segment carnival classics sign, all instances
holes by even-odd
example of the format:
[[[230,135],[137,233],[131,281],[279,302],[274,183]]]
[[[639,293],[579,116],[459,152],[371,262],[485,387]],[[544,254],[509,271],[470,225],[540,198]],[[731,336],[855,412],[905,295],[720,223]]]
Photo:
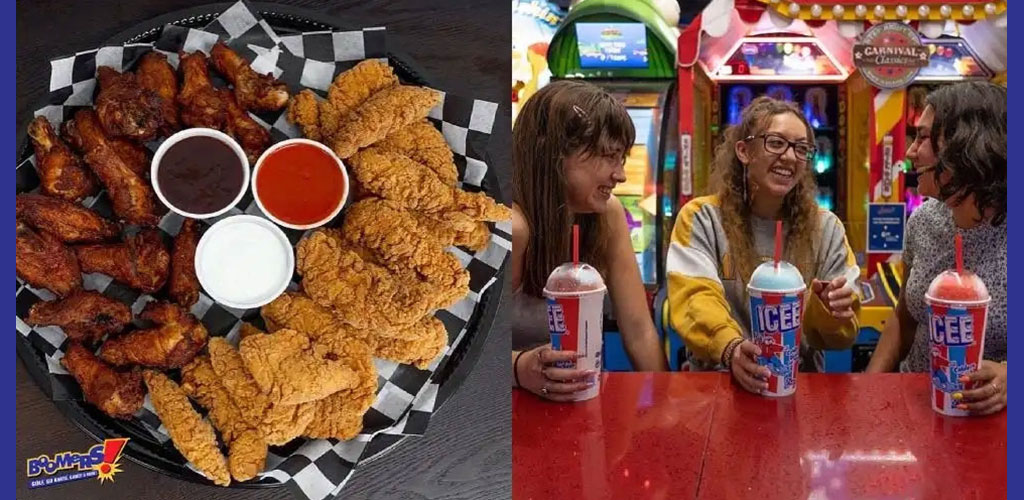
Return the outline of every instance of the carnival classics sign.
[[[928,66],[930,53],[915,30],[906,24],[895,22],[886,22],[875,26],[863,33],[860,40],[853,48],[854,64],[862,73],[868,81],[877,87],[885,89],[896,89],[906,87],[915,79],[921,68]]]

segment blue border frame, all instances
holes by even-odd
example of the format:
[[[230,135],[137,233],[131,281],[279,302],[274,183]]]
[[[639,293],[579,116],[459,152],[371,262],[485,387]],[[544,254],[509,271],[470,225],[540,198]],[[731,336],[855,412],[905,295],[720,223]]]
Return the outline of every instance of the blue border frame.
[[[0,134],[5,138],[0,156],[13,162],[16,158],[17,142],[16,125],[10,119],[16,116],[16,2],[4,2],[5,15],[0,16],[0,37],[0,46],[4,47],[2,60],[3,66],[10,69],[2,80],[3,92],[8,96],[3,102],[3,116],[7,116]],[[1,385],[3,406],[8,407],[6,411],[0,412],[0,424],[13,436],[16,432],[16,419],[15,370],[18,362],[13,337],[9,336],[10,348],[8,359],[12,364],[5,370],[8,374]],[[14,204],[16,189],[13,167],[3,179],[3,186],[0,190],[3,194],[4,205],[9,207]],[[3,476],[9,478],[9,487],[14,488],[18,478],[16,471],[23,470],[23,464],[19,467],[16,462],[15,467],[8,466],[8,473]],[[14,260],[14,248],[10,239],[2,251],[8,254],[4,259],[10,265]],[[15,294],[9,294],[6,300],[9,313],[15,309]],[[11,228],[6,230],[7,238],[14,239],[15,231]],[[9,279],[15,273],[13,268],[8,267]],[[17,462],[17,456],[13,453],[9,456]],[[14,223],[14,219],[6,219],[8,224]]]
[[[1024,420],[1016,413],[1008,413],[1007,446],[1007,471],[1017,470],[1024,461],[1024,453],[1021,435],[1024,434],[1024,429],[1019,429],[1012,423],[1016,420]],[[1024,204],[1018,196],[1008,196],[1008,255],[1014,255],[1024,247],[1021,241],[1020,230],[1010,230],[1019,222],[1011,222],[1018,217],[1024,217]],[[1024,498],[1024,478],[1019,474],[1008,473],[1007,488],[1007,498]],[[1024,262],[1019,259],[1010,259],[1007,265],[1008,283],[1017,283],[1024,278]],[[1019,136],[1024,124],[1021,113],[1009,113],[1008,118],[1008,133],[1010,137]],[[1015,160],[1021,158],[1024,153],[1020,141],[1010,140],[1008,144],[1009,165],[1015,165]],[[1008,310],[1013,311],[1024,302],[1014,287],[1007,287]],[[1008,102],[1009,110],[1024,108],[1024,97],[1008,89]],[[1020,186],[1024,179],[1024,174],[1017,168],[1008,168],[1008,186]],[[1007,43],[1008,48],[1021,45],[1024,38],[1009,28]],[[1020,52],[1012,49],[1008,51],[1007,67],[1021,67],[1022,63],[1013,61],[1021,59]],[[1022,350],[1023,340],[1008,343],[1008,350]],[[1011,17],[1014,11],[1007,9],[1008,23],[1013,24]],[[1024,379],[1018,375],[1018,383]],[[1008,378],[1013,374],[1008,371]],[[1023,215],[1012,215],[1020,212]]]

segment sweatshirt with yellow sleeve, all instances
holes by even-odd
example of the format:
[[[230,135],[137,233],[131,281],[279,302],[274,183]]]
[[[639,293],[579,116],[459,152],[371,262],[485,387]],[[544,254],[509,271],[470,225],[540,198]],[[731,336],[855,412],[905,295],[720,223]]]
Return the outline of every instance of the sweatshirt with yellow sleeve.
[[[750,338],[750,313],[745,281],[739,278],[732,265],[717,196],[712,195],[694,199],[685,205],[676,219],[667,256],[668,296],[671,324],[685,343],[691,368],[697,370],[710,370],[719,367],[722,352],[731,340],[739,337]],[[847,279],[847,287],[854,287],[859,274],[859,268],[847,241],[843,225],[831,211],[819,210],[819,231],[815,244],[816,268],[814,276],[804,276],[808,288],[801,345],[801,371],[823,371],[822,349],[846,349],[854,343],[858,329],[856,318],[842,322],[832,317],[826,304],[810,291],[811,279],[831,280],[844,275]],[[774,248],[775,221],[752,216],[755,249],[765,261],[771,259]],[[859,307],[856,292],[854,310]]]

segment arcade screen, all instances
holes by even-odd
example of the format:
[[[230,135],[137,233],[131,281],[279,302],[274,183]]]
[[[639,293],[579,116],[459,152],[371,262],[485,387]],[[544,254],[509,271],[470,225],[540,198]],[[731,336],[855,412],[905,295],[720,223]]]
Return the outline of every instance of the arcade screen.
[[[738,124],[743,110],[756,96],[767,95],[777,99],[796,103],[814,130],[817,153],[811,164],[818,185],[817,202],[822,208],[834,211],[838,206],[839,167],[837,163],[838,117],[838,93],[835,85],[743,84],[721,86],[721,114],[725,127]]]
[[[751,40],[742,42],[739,48],[718,70],[718,76],[728,76],[732,75],[801,77],[812,76],[839,76],[841,72],[818,45],[810,41],[759,41]]]
[[[648,67],[646,31],[645,25],[638,23],[576,23],[576,29],[577,41],[580,58],[580,67],[585,69],[600,68],[637,68],[642,69]]]
[[[627,180],[612,191],[623,205],[635,255],[645,284],[655,281],[655,267],[653,245],[655,208],[645,197],[646,185],[651,181],[649,166],[652,162],[650,147],[657,142],[653,135],[655,128],[655,108],[626,108],[633,122],[636,133],[635,142],[626,159],[624,168]]]

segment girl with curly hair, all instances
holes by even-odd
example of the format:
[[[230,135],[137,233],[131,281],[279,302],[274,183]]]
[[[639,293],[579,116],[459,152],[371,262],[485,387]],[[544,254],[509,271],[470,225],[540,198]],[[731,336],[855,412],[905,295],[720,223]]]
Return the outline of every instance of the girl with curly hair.
[[[973,388],[953,395],[960,398],[962,408],[978,415],[994,413],[1007,407],[1007,299],[1006,295],[1007,275],[1007,113],[1006,88],[987,82],[965,82],[940,88],[927,96],[925,109],[916,123],[917,134],[907,153],[919,175],[919,192],[929,198],[911,216],[907,224],[906,250],[903,255],[904,276],[897,307],[887,322],[868,367],[867,372],[907,371],[924,373],[930,370],[929,333],[924,295],[931,281],[941,272],[954,267],[954,235],[962,234],[965,267],[978,275],[986,285],[991,298],[986,322],[983,361],[976,371],[965,376]]]
[[[746,284],[755,268],[773,255],[776,220],[783,221],[784,259],[795,265],[808,283],[808,302],[805,306],[800,366],[802,371],[821,371],[824,363],[820,349],[844,349],[853,344],[858,328],[855,312],[857,300],[852,287],[860,272],[846,238],[844,227],[833,213],[818,208],[815,198],[816,188],[811,167],[815,152],[814,132],[796,105],[767,97],[758,97],[743,112],[739,124],[729,128],[713,159],[714,194],[687,202],[676,219],[667,260],[670,322],[685,342],[692,370],[727,369],[742,387],[756,393],[767,388],[768,369],[756,363],[761,350],[750,340],[750,312]]]

